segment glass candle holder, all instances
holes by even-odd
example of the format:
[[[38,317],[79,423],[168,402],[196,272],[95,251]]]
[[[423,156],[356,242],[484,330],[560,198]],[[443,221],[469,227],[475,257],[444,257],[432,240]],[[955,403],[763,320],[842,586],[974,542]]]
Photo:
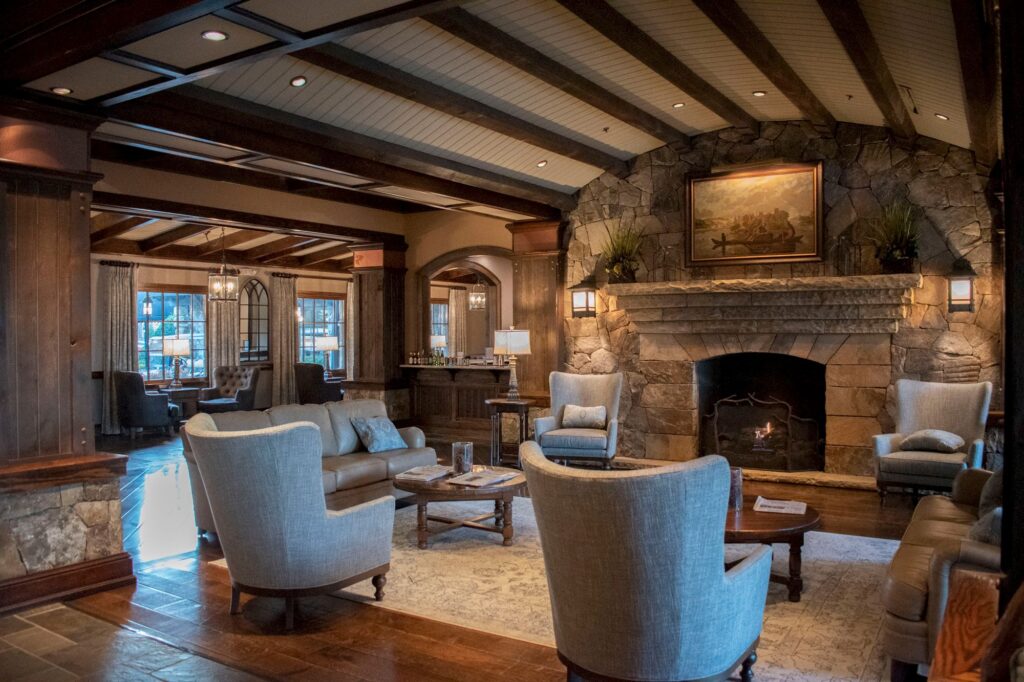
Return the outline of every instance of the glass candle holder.
[[[728,506],[730,510],[740,510],[743,506],[743,480],[742,469],[737,467],[730,467],[730,485]]]
[[[453,473],[456,475],[472,471],[473,465],[473,442],[454,442],[452,445],[452,465]]]

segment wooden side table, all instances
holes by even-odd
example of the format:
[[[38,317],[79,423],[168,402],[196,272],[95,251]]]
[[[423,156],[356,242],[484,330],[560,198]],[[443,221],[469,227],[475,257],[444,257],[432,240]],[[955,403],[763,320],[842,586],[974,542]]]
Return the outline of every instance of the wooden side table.
[[[181,415],[182,421],[197,414],[197,406],[200,388],[187,386],[173,388],[168,386],[157,388],[158,391],[169,396],[170,402],[179,404],[181,408]]]
[[[491,466],[501,466],[504,444],[502,440],[501,415],[506,413],[518,415],[519,424],[518,441],[514,444],[516,448],[515,455],[516,467],[520,466],[519,462],[518,445],[527,440],[528,428],[528,416],[529,408],[535,404],[536,400],[524,399],[493,398],[484,400],[490,412],[491,430],[490,461]]]

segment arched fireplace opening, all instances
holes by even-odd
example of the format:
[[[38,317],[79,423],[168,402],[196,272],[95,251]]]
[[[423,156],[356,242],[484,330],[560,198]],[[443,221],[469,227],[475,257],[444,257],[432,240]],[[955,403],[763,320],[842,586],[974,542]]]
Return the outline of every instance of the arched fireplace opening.
[[[719,454],[727,458],[733,466],[784,471],[822,471],[824,467],[825,421],[825,365],[810,360],[781,354],[748,352],[718,356],[697,362],[700,455]]]

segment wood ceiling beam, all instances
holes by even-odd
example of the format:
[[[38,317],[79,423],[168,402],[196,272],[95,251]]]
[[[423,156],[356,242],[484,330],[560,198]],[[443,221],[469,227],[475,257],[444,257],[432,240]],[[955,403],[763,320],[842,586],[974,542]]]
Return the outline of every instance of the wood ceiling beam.
[[[97,244],[109,240],[118,238],[130,231],[138,227],[154,222],[152,218],[130,216],[126,216],[122,214],[105,214],[113,217],[108,221],[106,220],[90,232],[90,240],[91,244]],[[94,227],[98,222],[94,221]]]
[[[736,103],[719,91],[684,64],[678,58],[603,0],[558,0],[561,4],[613,43],[735,127],[757,131],[759,127],[757,120]]]
[[[589,165],[605,170],[621,177],[628,173],[628,164],[608,153],[569,138],[468,97],[341,46],[333,44],[307,49],[295,54],[299,59],[333,72],[491,130]]]
[[[215,253],[219,253],[223,249],[229,249],[266,236],[267,232],[245,229],[241,229],[234,232],[227,234],[222,238],[218,237],[196,247],[199,253],[203,255]]]
[[[151,149],[94,139],[91,144],[92,158],[132,166],[255,187],[400,213],[412,213],[438,209],[432,207],[370,193],[355,191],[303,180],[280,174],[236,166],[220,160],[201,160]]]
[[[140,251],[145,255],[159,250],[175,244],[175,243],[206,232],[213,228],[208,225],[197,225],[187,224],[166,231],[143,240],[139,242]]]
[[[9,85],[21,84],[61,70],[104,53],[234,4],[239,0],[152,0],[127,2],[85,3],[84,11],[65,14],[62,21],[55,24],[46,23],[25,31],[13,44],[6,45],[4,58],[0,63],[0,84]]]
[[[322,240],[312,239],[305,237],[285,237],[242,251],[243,257],[265,263],[276,260],[282,257],[289,256],[306,248],[310,248],[318,243],[322,243]]]
[[[979,0],[951,0],[957,40],[963,87],[968,130],[978,163],[991,168],[998,156],[996,91],[997,60],[994,24],[991,16],[986,16],[985,4]]]
[[[693,0],[695,4],[729,39],[800,111],[805,118],[816,125],[833,128],[836,122],[834,117],[776,49],[764,34],[734,0]]]
[[[215,227],[250,229],[262,232],[274,232],[350,242],[371,243],[384,243],[391,247],[399,247],[405,244],[404,237],[398,234],[272,216],[216,207],[203,206],[147,197],[97,191],[93,193],[92,204],[95,210],[106,210]]]
[[[310,265],[323,262],[329,260],[338,256],[342,256],[350,252],[347,246],[343,246],[339,245],[334,247],[326,248],[300,257],[300,262],[304,265]]]
[[[819,5],[854,65],[864,83],[889,126],[899,138],[910,140],[916,137],[917,133],[910,114],[857,0],[818,0]]]
[[[576,203],[570,195],[348,131],[236,98],[189,86],[178,91],[158,94],[143,101],[130,102],[115,108],[114,113],[117,120],[151,126],[278,157],[340,170],[392,185],[437,193],[533,216],[560,217],[560,209],[570,210]]]
[[[441,29],[482,50],[553,86],[623,122],[665,142],[683,142],[689,139],[685,133],[620,97],[584,78],[569,68],[463,9],[458,8],[422,17]]]
[[[99,98],[99,103],[108,106],[125,102],[190,83],[253,62],[338,40],[347,36],[456,6],[466,0],[407,0],[407,1],[304,33],[296,32],[279,25],[273,32],[268,27],[273,23],[260,18],[261,29],[276,39],[271,43],[201,65],[178,77],[169,77],[153,69],[154,76],[161,80],[141,84]],[[240,8],[218,11],[218,15],[245,25],[259,16]],[[149,4],[137,1],[129,4]],[[233,3],[220,3],[225,7]]]
[[[92,248],[92,253],[108,254],[164,260],[186,261],[208,263],[216,265],[223,261],[220,252],[202,254],[197,247],[174,245],[150,254],[142,254],[138,242],[122,239],[107,241]],[[347,269],[331,262],[308,265],[303,265],[296,256],[275,261],[274,267],[334,273],[343,273]],[[223,259],[228,265],[236,267],[267,267],[264,263],[246,258],[236,251],[228,250]]]

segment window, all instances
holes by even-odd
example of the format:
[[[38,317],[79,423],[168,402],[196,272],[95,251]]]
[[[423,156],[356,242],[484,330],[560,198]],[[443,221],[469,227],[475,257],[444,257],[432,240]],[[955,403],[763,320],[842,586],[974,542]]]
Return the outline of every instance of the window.
[[[298,303],[301,314],[299,325],[299,340],[300,362],[316,363],[332,369],[344,369],[345,327],[345,301],[344,297],[326,298],[299,297]],[[316,350],[316,337],[336,337],[338,344],[338,350],[330,351]]]
[[[431,336],[443,336],[447,338],[448,334],[448,313],[449,307],[447,302],[436,302],[432,301],[430,305],[431,321]]]
[[[187,291],[146,290],[137,293],[137,344],[140,371],[146,380],[170,380],[173,376],[173,357],[163,355],[163,341],[169,339],[188,340],[190,344],[190,355],[181,358],[181,378],[203,378],[207,377],[206,356],[206,294]]]
[[[240,358],[242,362],[261,362],[269,360],[269,297],[266,289],[259,280],[250,279],[242,289],[239,296],[240,316]]]

